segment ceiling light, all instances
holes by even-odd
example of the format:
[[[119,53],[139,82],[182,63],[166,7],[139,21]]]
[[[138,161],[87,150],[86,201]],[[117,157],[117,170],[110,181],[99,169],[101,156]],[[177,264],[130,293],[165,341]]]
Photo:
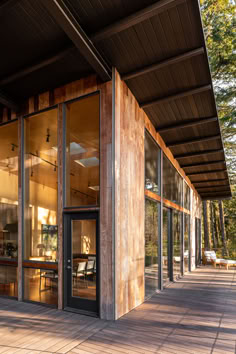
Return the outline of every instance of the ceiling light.
[[[90,187],[90,189],[95,191],[99,191],[99,186],[88,186],[89,189]]]

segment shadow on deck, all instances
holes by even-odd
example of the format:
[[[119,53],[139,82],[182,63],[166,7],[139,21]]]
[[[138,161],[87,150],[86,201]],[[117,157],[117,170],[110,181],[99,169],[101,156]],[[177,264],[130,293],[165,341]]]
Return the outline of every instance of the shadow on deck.
[[[11,300],[0,298],[0,353],[34,354],[41,353],[78,353],[82,354],[95,353],[163,353],[236,353],[236,270],[214,269],[210,266],[200,268],[176,282],[159,294],[155,295],[146,302],[115,322],[108,322],[93,318],[26,303],[21,303]]]

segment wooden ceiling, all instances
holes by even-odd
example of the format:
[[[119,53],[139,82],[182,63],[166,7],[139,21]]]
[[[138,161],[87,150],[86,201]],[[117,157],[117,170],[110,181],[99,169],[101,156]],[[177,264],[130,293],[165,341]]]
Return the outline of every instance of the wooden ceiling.
[[[1,39],[2,54],[0,58],[0,103],[16,109],[24,98],[85,76],[95,71],[104,81],[111,79],[111,67],[115,66],[158,131],[204,200],[230,197],[231,193],[213,89],[204,39],[198,0],[138,0],[134,1],[118,0],[114,1],[102,0],[98,1],[82,0],[5,0],[0,3],[0,32],[5,34]]]

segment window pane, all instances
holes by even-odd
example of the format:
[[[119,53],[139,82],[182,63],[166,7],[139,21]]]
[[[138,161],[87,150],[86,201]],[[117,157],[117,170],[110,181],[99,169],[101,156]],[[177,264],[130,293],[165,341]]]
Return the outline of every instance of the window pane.
[[[190,210],[190,190],[189,186],[185,183],[184,184],[184,208],[188,210]]]
[[[146,199],[145,204],[145,295],[148,296],[152,295],[158,287],[158,203]]]
[[[13,266],[6,266],[0,265],[0,295],[8,296],[12,296],[17,297],[17,284],[18,286],[17,279],[17,267]]]
[[[100,187],[99,174],[100,162],[99,139],[99,94],[96,94],[73,102],[66,105],[66,206],[74,206],[95,205],[99,205],[99,191]]]
[[[175,278],[179,275],[181,274],[181,213],[173,210],[173,277]]]
[[[39,302],[57,306],[58,290],[58,275],[56,270],[46,270],[40,269],[24,268],[24,300],[27,300]]]
[[[170,277],[169,271],[170,273],[169,266],[169,252],[170,232],[170,224],[169,226],[170,220],[170,212],[167,208],[163,208],[163,254],[162,258],[163,266],[163,282],[166,282]]]
[[[0,156],[0,258],[15,259],[17,258],[18,242],[18,123],[14,122],[0,127],[0,139],[1,143]]]
[[[158,178],[158,169],[159,149],[152,139],[147,133],[145,136],[145,188],[157,194],[161,194],[160,193]]]
[[[188,214],[184,214],[184,269],[186,273],[189,269],[189,241],[190,223],[190,216]]]
[[[163,194],[164,198],[169,200],[179,205],[182,205],[182,189],[183,187],[182,178],[171,163],[167,158],[166,156],[163,156]]]
[[[58,180],[57,167],[57,108],[28,118],[24,120],[25,140],[25,163],[24,206],[24,258],[28,260],[49,261],[57,261],[57,184]]]

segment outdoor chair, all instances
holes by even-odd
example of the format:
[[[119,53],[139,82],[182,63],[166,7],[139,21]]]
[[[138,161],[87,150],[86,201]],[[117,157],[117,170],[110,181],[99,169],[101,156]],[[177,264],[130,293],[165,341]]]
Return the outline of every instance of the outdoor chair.
[[[204,265],[211,263],[214,267],[215,269],[217,264],[219,267],[223,266],[228,270],[230,266],[236,266],[236,260],[230,260],[218,258],[217,259],[215,251],[204,251],[203,262]]]

